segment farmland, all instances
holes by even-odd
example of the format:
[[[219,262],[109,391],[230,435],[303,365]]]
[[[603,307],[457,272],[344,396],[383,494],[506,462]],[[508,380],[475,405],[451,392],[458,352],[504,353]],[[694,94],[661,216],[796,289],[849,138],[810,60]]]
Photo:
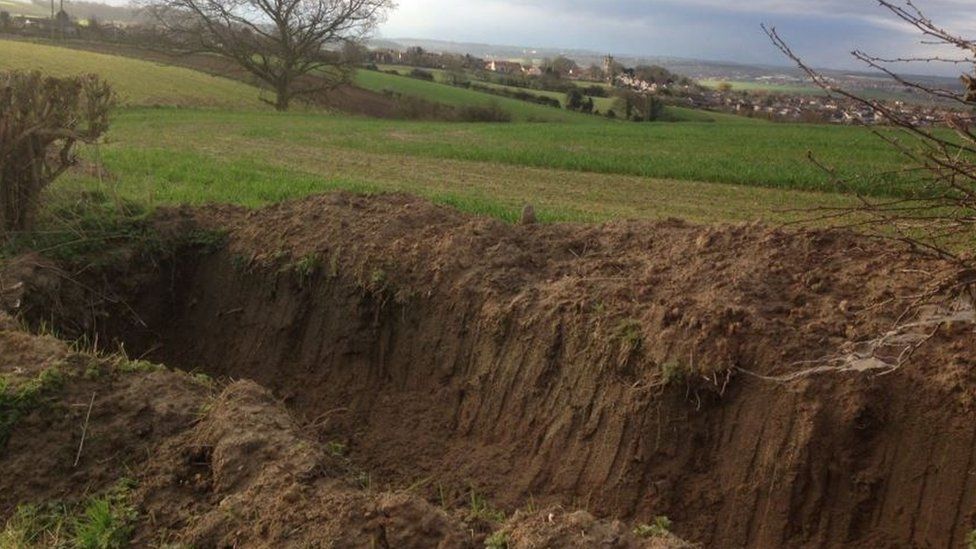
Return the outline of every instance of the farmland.
[[[852,207],[863,197],[899,200],[917,189],[903,157],[865,128],[772,122],[670,106],[663,121],[641,123],[581,113],[445,84],[447,74],[434,70],[435,81],[361,68],[329,97],[278,113],[259,100],[272,97],[215,57],[168,59],[112,44],[123,56],[0,39],[0,69],[39,70],[56,75],[100,73],[121,97],[104,139],[79,148],[79,159],[43,193],[25,228],[7,229],[0,244],[0,547],[89,546],[93,536],[117,546],[502,547],[654,548],[900,545],[949,546],[970,535],[973,475],[976,315],[962,293],[908,315],[922,291],[960,286],[958,264],[838,226],[822,209]],[[42,173],[7,169],[32,185]],[[70,163],[53,149],[39,159]],[[14,152],[35,145],[11,138]],[[558,92],[528,91],[564,102]],[[463,112],[506,116],[462,118]],[[481,83],[508,93],[520,88]]]
[[[790,94],[823,94],[822,90],[811,84],[787,84],[764,82],[757,81],[713,80],[706,79],[698,81],[703,86],[710,88],[717,88],[722,84],[727,84],[731,85],[733,91],[747,91],[754,92],[758,91],[763,92]]]
[[[550,108],[451,86],[447,84],[447,72],[439,69],[421,69],[435,77],[434,83],[408,77],[413,68],[393,65],[379,65],[381,72],[373,71],[360,71],[357,77],[357,83],[365,88],[380,91],[388,90],[400,93],[418,95],[424,97],[436,97],[449,104],[485,104],[491,101],[502,104],[510,110],[515,105],[518,119],[532,121],[582,121],[575,113],[564,113],[572,116],[555,115]],[[680,107],[668,106],[665,110],[665,118],[669,121],[691,121],[704,122],[720,120],[746,120],[721,113],[709,112]],[[533,95],[557,100],[565,107],[565,94],[551,91],[521,88],[485,81],[475,80],[476,84],[490,88],[511,92],[523,92]],[[604,114],[614,108],[614,99],[607,97],[593,97],[596,110]],[[392,71],[404,78],[391,78]]]
[[[649,125],[604,122],[579,116],[579,125],[544,123],[468,124],[374,120],[307,113],[163,111],[142,108],[118,114],[109,143],[100,150],[108,170],[118,177],[120,187],[135,197],[153,197],[164,202],[232,201],[253,205],[330,188],[408,191],[462,205],[471,204],[510,220],[523,202],[541,204],[544,218],[566,220],[685,216],[695,219],[749,220],[759,218],[780,219],[786,210],[807,205],[842,203],[821,173],[805,157],[806,150],[817,150],[846,174],[881,173],[896,158],[870,136],[851,129],[797,127],[758,123],[724,124],[720,133],[715,123],[684,123]],[[883,195],[898,189],[894,176],[877,175],[853,180],[866,193]],[[839,136],[860,154],[845,153],[837,148]],[[743,162],[742,155],[765,159],[761,162]]]

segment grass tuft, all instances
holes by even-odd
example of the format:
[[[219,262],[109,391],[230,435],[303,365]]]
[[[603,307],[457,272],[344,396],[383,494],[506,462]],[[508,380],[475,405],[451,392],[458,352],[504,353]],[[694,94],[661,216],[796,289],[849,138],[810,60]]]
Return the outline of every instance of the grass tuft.
[[[485,540],[485,545],[486,549],[507,549],[509,546],[508,534],[503,531],[498,531],[489,536]]]
[[[128,545],[138,514],[128,501],[134,484],[130,481],[122,480],[104,494],[73,504],[59,502],[40,505],[20,505],[0,532],[0,546],[20,549],[47,548],[82,549],[120,549]]]
[[[6,446],[13,428],[21,418],[43,404],[44,397],[62,386],[65,378],[64,373],[57,367],[52,367],[42,371],[37,377],[18,386],[0,374],[0,449]]]
[[[472,487],[470,490],[470,505],[469,518],[475,520],[483,520],[488,522],[497,523],[503,522],[507,517],[504,512],[493,507],[484,495],[480,494]]]
[[[664,537],[670,535],[671,521],[665,516],[657,516],[651,524],[641,524],[635,527],[634,531],[634,535],[640,538],[649,539],[647,538]]]

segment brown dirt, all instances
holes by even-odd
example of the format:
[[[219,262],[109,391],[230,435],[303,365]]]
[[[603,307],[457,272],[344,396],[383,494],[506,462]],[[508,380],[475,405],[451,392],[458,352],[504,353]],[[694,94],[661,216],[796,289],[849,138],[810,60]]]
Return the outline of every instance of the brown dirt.
[[[15,322],[0,312],[0,375],[18,387],[47,369],[60,371],[66,382],[48,393],[45,402],[16,424],[8,444],[0,450],[0,524],[21,504],[75,501],[108,488],[125,476],[137,484],[130,498],[140,517],[131,543],[135,547],[155,547],[164,544],[198,547],[384,547],[389,548],[478,547],[492,526],[432,505],[413,493],[366,490],[350,481],[350,462],[329,452],[303,429],[268,391],[249,381],[233,382],[213,398],[210,386],[186,374],[158,368],[124,369],[125,359],[71,352],[61,340],[24,333]],[[671,536],[639,541],[622,523],[606,523],[589,516],[553,510],[547,523],[536,523],[517,516],[505,527],[514,531],[509,540],[512,547],[550,547],[540,540],[600,539],[608,547],[633,548],[684,547],[684,542]],[[93,401],[82,454],[76,467],[74,463],[88,406]],[[559,546],[583,546],[578,542]]]
[[[976,344],[969,312],[950,322],[922,326],[929,337],[898,370],[859,369],[879,363],[861,361],[785,381],[770,381],[810,369],[822,358],[846,353],[891,330],[913,296],[942,278],[949,267],[845,232],[790,231],[755,225],[700,227],[681,222],[509,226],[399,195],[367,197],[336,193],[251,211],[228,207],[165,213],[166,227],[226,228],[227,244],[215,252],[183,254],[160,269],[148,269],[136,259],[99,279],[86,270],[84,287],[112,287],[127,297],[126,309],[88,297],[78,284],[46,282],[32,293],[58,296],[57,308],[40,296],[26,302],[26,316],[58,315],[126,342],[127,348],[176,366],[255,381],[283,400],[310,441],[343,443],[376,485],[414,489],[429,501],[463,499],[469,484],[507,511],[533,505],[586,509],[598,517],[622,517],[638,524],[666,514],[681,537],[710,546],[958,546],[976,525]],[[268,459],[297,474],[314,459],[284,442],[278,428],[258,447],[273,448]],[[243,481],[231,476],[231,492],[255,499],[297,481],[255,473]],[[524,534],[511,524],[511,538],[560,540],[560,529],[572,530],[584,514],[548,521],[548,515],[532,515],[524,524],[547,524],[557,532]],[[276,531],[274,524],[247,520],[260,534],[235,531],[215,520],[192,539],[224,541]],[[183,445],[234,445],[235,432],[199,427]],[[903,346],[891,338],[880,354],[896,356]],[[594,539],[621,531],[603,522]],[[93,308],[113,314],[81,320]],[[117,280],[140,280],[119,291]],[[314,489],[315,506],[329,507]],[[130,307],[146,325],[134,323]]]
[[[45,397],[45,403],[17,422],[6,446],[0,448],[0,524],[18,504],[78,498],[106,487],[126,475],[128,465],[145,460],[146,452],[161,440],[185,429],[194,422],[206,392],[184,375],[163,371],[148,372],[138,375],[121,375],[114,371],[112,361],[70,351],[63,342],[51,336],[36,336],[25,333],[10,318],[0,314],[0,375],[16,386],[22,386],[45,370],[56,369],[69,378],[62,387]],[[94,393],[95,399],[81,459],[74,465],[88,408]]]

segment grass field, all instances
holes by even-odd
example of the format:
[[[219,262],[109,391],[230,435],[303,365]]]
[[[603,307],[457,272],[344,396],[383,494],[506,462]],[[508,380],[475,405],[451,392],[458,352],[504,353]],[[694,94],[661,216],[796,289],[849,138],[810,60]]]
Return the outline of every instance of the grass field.
[[[111,143],[100,151],[110,175],[101,184],[89,175],[72,174],[58,184],[54,192],[75,188],[111,190],[125,198],[153,205],[219,202],[255,206],[335,189],[369,192],[404,191],[472,212],[514,221],[524,203],[534,203],[543,221],[601,221],[625,218],[661,218],[674,216],[704,222],[796,219],[798,214],[787,210],[812,205],[838,205],[849,200],[838,195],[562,169],[496,161],[481,161],[438,157],[435,151],[393,150],[382,144],[425,138],[468,140],[490,126],[471,124],[424,124],[373,121],[308,114],[296,115],[147,110],[123,113],[116,121]],[[545,124],[509,124],[513,130],[528,130]]]
[[[497,104],[512,114],[515,121],[595,123],[610,122],[599,117],[563,110],[440,83],[445,80],[445,72],[437,69],[422,69],[435,75],[435,83],[405,76],[412,67],[381,65],[380,70],[396,70],[400,76],[383,72],[360,70],[356,79],[357,85],[377,92],[392,91],[454,106]],[[730,115],[676,107],[666,107],[667,118],[672,121],[714,121],[729,119]],[[523,91],[534,95],[552,97],[565,104],[565,94],[540,90],[534,90],[477,81],[481,84],[498,89],[506,89],[514,92]],[[613,98],[594,98],[596,108],[602,112],[612,108]]]
[[[134,59],[19,41],[0,40],[0,70],[41,70],[47,73],[60,76],[84,73],[97,73],[111,83],[116,90],[123,105],[138,106],[174,106],[213,107],[247,109],[265,108],[258,98],[262,92],[256,88],[237,81],[208,75],[197,71]]]
[[[805,158],[806,149],[819,150],[847,173],[878,173],[898,162],[866,133],[849,128],[755,124],[708,123],[571,125],[538,123],[470,124],[392,121],[309,113],[137,109],[121,112],[114,122],[109,144],[100,151],[117,191],[126,197],[154,204],[224,202],[257,205],[335,188],[368,191],[407,191],[476,212],[513,220],[524,202],[536,204],[543,220],[582,221],[676,216],[701,221],[784,220],[798,217],[787,210],[815,205],[835,205],[852,200],[830,192],[826,179]],[[98,186],[92,177],[74,174],[57,187]],[[883,182],[864,179],[858,184],[877,195],[892,192]]]
[[[513,99],[493,95],[443,84],[402,76],[393,75],[375,71],[361,70],[357,73],[355,82],[359,86],[376,92],[391,91],[405,95],[419,97],[427,100],[452,106],[486,105],[496,104],[511,114],[516,121],[563,122],[584,122],[589,117],[581,114]]]
[[[568,130],[565,124],[527,123],[495,124],[390,121],[308,113],[208,112],[160,112],[134,109],[117,118],[111,137],[122,146],[186,146],[196,150],[233,151],[247,145],[319,150],[324,155],[336,150],[409,157],[485,162],[508,165],[616,175],[624,175],[815,191],[833,191],[825,176],[806,159],[807,151],[814,151],[841,174],[854,178],[855,189],[865,194],[884,196],[901,194],[903,181],[891,171],[900,159],[881,141],[859,128],[745,122],[650,124],[624,123],[579,124]]]
[[[752,81],[742,81],[710,80],[706,79],[698,82],[703,86],[710,88],[717,89],[720,84],[725,83],[731,84],[733,91],[747,91],[751,92],[762,91],[775,93],[796,94],[821,94],[825,92],[811,84],[797,84],[793,85],[768,83]]]

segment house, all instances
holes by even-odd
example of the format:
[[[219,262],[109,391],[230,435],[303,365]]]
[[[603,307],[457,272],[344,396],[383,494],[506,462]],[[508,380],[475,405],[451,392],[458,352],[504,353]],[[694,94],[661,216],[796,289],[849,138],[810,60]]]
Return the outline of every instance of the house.
[[[521,74],[525,72],[525,68],[520,64],[522,63],[507,61],[491,60],[485,64],[485,69],[489,71],[504,74]]]
[[[370,61],[376,64],[400,64],[403,60],[403,52],[393,49],[377,49],[369,52],[369,57]]]
[[[63,8],[58,11],[55,17],[55,26],[56,30],[62,38],[73,38],[77,37],[79,33],[77,25]]]

